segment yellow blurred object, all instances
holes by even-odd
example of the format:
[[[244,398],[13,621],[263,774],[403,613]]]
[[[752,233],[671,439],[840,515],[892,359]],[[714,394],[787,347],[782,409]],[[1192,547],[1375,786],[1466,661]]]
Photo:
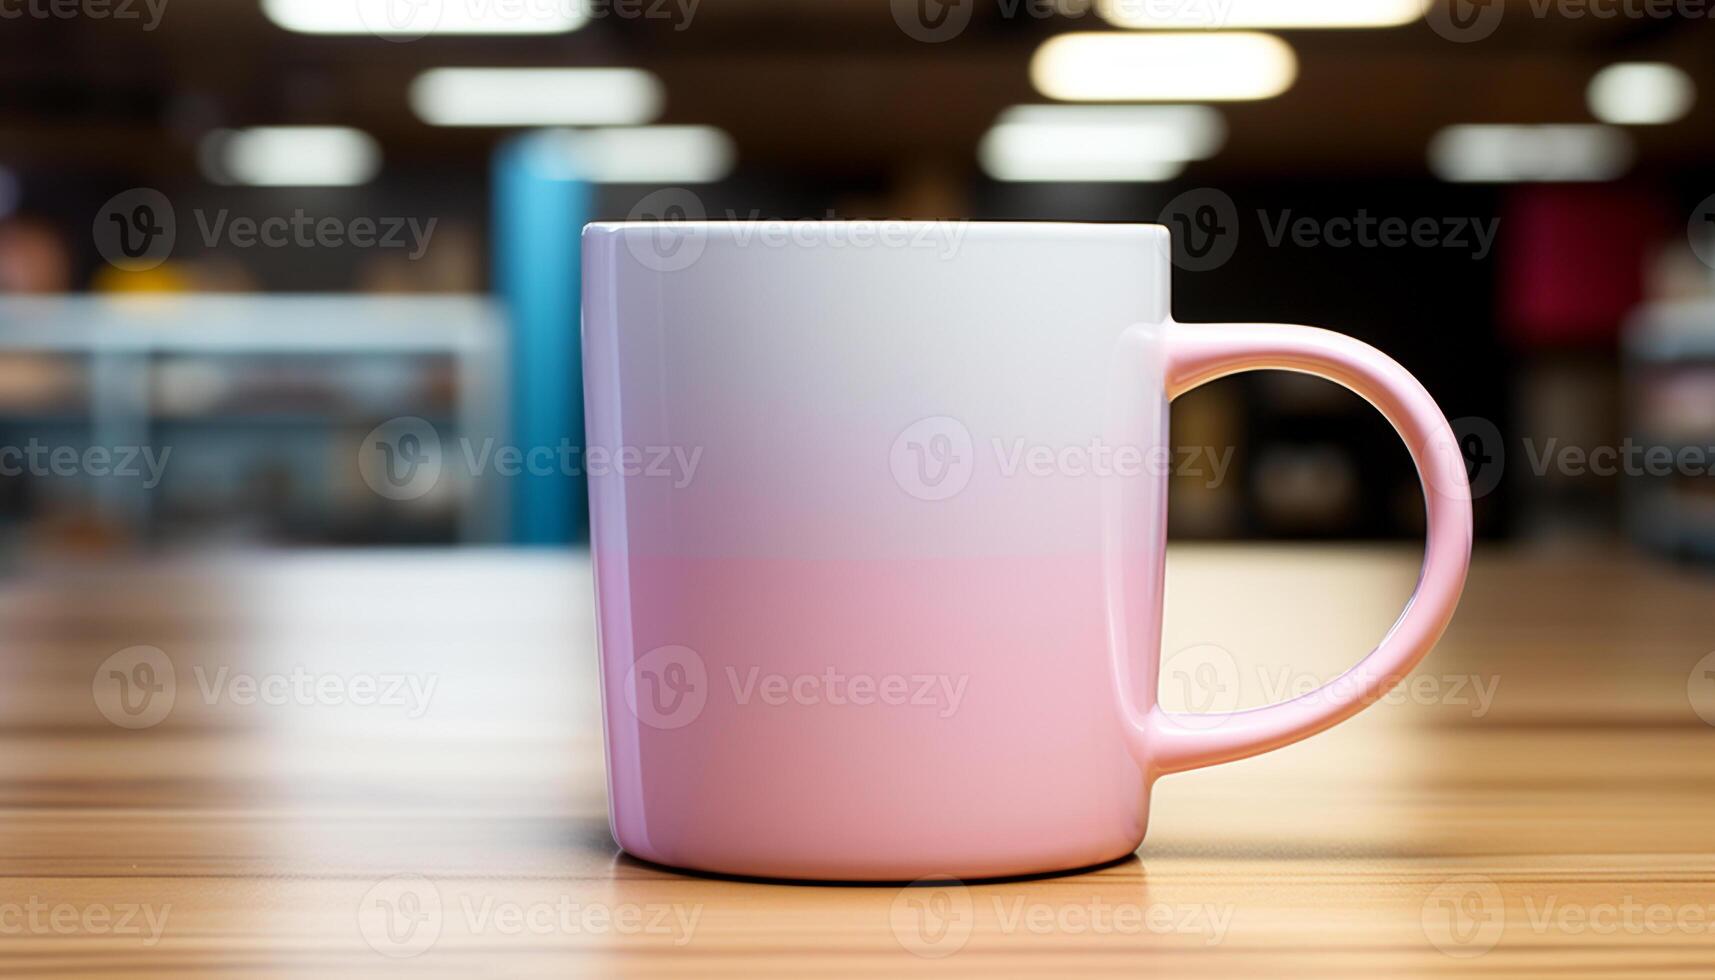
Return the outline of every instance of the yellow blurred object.
[[[179,293],[192,291],[191,278],[172,263],[166,263],[151,269],[138,271],[127,271],[111,266],[103,266],[92,277],[91,290],[100,293]]]

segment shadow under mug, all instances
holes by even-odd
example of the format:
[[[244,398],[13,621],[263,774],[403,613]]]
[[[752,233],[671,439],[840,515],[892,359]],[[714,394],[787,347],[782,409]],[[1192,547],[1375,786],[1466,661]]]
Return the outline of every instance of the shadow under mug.
[[[1308,326],[1176,323],[1170,318],[1168,229],[1144,225],[927,222],[595,223],[584,230],[584,353],[593,541],[612,832],[623,849],[646,860],[710,872],[785,878],[872,880],[1025,875],[1094,865],[1132,853],[1145,837],[1151,785],[1161,775],[1255,755],[1329,728],[1380,697],[1422,658],[1446,628],[1465,580],[1471,541],[1470,495],[1461,453],[1436,403],[1400,365],[1362,342]],[[1226,714],[1170,714],[1157,705],[1165,542],[1169,402],[1181,392],[1227,374],[1267,368],[1303,372],[1337,381],[1373,403],[1404,438],[1425,485],[1428,548],[1416,594],[1381,643],[1350,671],[1317,692],[1269,707]]]

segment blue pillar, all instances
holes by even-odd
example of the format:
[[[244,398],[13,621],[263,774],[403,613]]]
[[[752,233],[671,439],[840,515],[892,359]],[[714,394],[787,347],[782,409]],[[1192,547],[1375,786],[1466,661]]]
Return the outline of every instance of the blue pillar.
[[[506,308],[511,330],[511,442],[525,451],[542,445],[557,450],[563,440],[580,449],[576,467],[581,473],[584,438],[580,336],[581,271],[580,234],[590,212],[590,187],[572,175],[568,141],[551,132],[532,132],[505,141],[497,151],[494,165],[493,282]],[[562,545],[587,541],[587,485],[583,477],[556,472],[550,475],[523,474],[511,479],[511,541],[529,545]]]

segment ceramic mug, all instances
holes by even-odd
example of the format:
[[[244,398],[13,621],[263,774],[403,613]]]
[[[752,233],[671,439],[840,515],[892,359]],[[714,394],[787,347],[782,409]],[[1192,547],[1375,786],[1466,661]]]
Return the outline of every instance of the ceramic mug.
[[[1060,223],[594,223],[584,230],[584,357],[593,543],[612,834],[628,853],[665,865],[750,876],[858,880],[1009,876],[1083,867],[1129,855],[1144,840],[1152,783],[1161,775],[1247,757],[1301,739],[1351,716],[1403,678],[1444,632],[1465,579],[1471,540],[1470,492],[1457,443],[1431,396],[1398,364],[1361,341],[1306,326],[1174,323],[1169,312],[1169,233],[1163,226]],[[1167,713],[1156,705],[1164,566],[1169,404],[1179,393],[1225,375],[1264,368],[1308,373],[1339,382],[1373,403],[1405,439],[1425,487],[1428,549],[1416,593],[1392,629],[1358,666],[1318,692],[1268,707],[1222,715]]]

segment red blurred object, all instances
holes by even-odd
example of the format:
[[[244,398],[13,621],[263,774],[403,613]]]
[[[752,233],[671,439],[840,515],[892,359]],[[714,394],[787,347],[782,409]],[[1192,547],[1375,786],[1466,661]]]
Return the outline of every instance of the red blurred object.
[[[1614,343],[1624,317],[1643,299],[1646,251],[1661,238],[1667,211],[1656,196],[1636,189],[1607,186],[1524,186],[1511,192],[1501,214],[1501,318],[1504,330],[1517,344],[1529,348],[1583,346]]]

